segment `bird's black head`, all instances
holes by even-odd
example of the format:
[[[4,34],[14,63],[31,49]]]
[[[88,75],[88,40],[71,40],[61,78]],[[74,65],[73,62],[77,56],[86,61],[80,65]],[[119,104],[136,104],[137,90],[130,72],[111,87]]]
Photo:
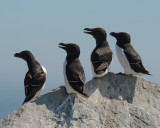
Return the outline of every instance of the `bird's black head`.
[[[118,33],[112,32],[109,34],[117,39],[117,44],[121,46],[126,45],[124,44],[129,44],[131,40],[130,35],[128,33],[122,32]]]
[[[106,40],[107,35],[106,31],[102,28],[91,28],[93,29],[89,28],[85,28],[84,30],[84,34],[85,33],[92,35],[96,40],[97,41],[102,41]]]
[[[30,51],[24,50],[26,51],[23,51],[19,53],[15,53],[14,56],[15,57],[21,58],[25,60],[25,61],[29,61],[33,59],[34,59],[33,55]]]
[[[76,58],[78,58],[80,54],[80,50],[79,46],[73,43],[66,44],[62,43],[59,43],[59,47],[63,49],[67,52],[67,57]]]

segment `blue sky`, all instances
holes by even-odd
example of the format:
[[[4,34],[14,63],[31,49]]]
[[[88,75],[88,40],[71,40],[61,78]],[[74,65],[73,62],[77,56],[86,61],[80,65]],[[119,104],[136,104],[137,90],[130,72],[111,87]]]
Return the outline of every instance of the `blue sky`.
[[[83,29],[86,27],[103,27],[108,33],[107,39],[114,54],[114,60],[109,71],[116,73],[123,72],[123,70],[117,59],[115,52],[115,46],[116,40],[108,34],[111,32],[128,32],[131,36],[132,44],[140,55],[147,70],[149,70],[152,76],[145,76],[143,77],[160,85],[160,78],[159,69],[160,61],[159,57],[160,53],[160,41],[159,37],[160,31],[160,18],[159,14],[160,10],[159,5],[160,5],[160,1],[156,0],[152,1],[141,0],[127,1],[128,0],[118,1],[111,1],[107,0],[95,1],[91,0],[85,1],[79,1],[71,0],[67,1],[39,0],[29,1],[19,0],[5,0],[0,2],[0,63],[0,82],[0,119],[17,108],[20,107],[24,99],[24,87],[23,83],[25,74],[28,69],[25,61],[13,57],[15,53],[24,50],[30,50],[38,61],[46,68],[48,73],[46,85],[43,94],[52,89],[64,84],[63,75],[63,64],[66,54],[63,50],[58,48],[58,43],[62,42],[67,43],[75,43],[79,45],[81,49],[80,59],[85,71],[86,77],[86,82],[93,78],[92,77],[90,65],[90,55],[95,46],[95,40],[89,35],[83,33]]]

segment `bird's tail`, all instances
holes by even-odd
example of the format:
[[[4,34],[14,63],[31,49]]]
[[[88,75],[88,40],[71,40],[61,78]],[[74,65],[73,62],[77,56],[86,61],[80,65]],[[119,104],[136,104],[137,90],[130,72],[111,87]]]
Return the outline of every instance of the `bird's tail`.
[[[147,75],[151,75],[151,76],[153,75],[148,72],[150,71],[145,70],[145,74]]]
[[[27,99],[26,97],[25,100],[24,100],[22,105],[23,105],[30,100],[28,98]]]
[[[89,96],[85,93],[80,94],[81,93],[79,93],[81,96],[85,98],[89,98]]]
[[[147,75],[149,75],[154,76],[148,72]]]
[[[24,100],[22,104],[23,105],[27,102]]]

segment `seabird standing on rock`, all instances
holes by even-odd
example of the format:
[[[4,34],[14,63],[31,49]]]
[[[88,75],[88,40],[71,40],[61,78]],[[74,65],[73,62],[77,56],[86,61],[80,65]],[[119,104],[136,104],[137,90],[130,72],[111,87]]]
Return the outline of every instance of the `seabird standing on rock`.
[[[88,28],[83,29],[86,30],[83,32],[91,35],[95,38],[96,42],[96,46],[91,55],[91,62],[93,77],[96,78],[98,77],[102,77],[108,73],[109,67],[112,61],[113,57],[113,55],[108,43],[106,39],[107,35],[106,31],[104,29],[100,28],[92,28],[94,29]]]
[[[146,70],[142,64],[142,62],[141,58],[135,50],[130,43],[131,41],[130,35],[128,33],[122,32],[118,33],[112,32],[109,34],[117,39],[116,48],[116,53],[119,60],[119,61],[124,69],[124,73],[128,75],[150,75],[150,73]]]
[[[29,71],[28,69],[28,73],[27,71],[24,81],[24,85],[26,98],[25,99],[23,103],[24,105],[24,103],[29,101],[37,97],[39,97],[45,85],[46,79],[46,75],[47,73],[45,68],[38,63],[40,62],[37,62],[33,55],[30,51],[23,51],[19,53],[15,53],[15,55],[13,56],[18,57],[24,59],[27,63]]]
[[[64,73],[64,78],[65,82],[66,90],[68,94],[74,93],[77,94],[77,93],[80,94],[85,97],[88,97],[86,93],[85,92],[85,74],[82,66],[79,59],[80,51],[80,49],[78,45],[72,43],[68,44],[60,43],[59,46],[60,48],[64,49],[67,53],[66,59],[64,63],[63,69]]]

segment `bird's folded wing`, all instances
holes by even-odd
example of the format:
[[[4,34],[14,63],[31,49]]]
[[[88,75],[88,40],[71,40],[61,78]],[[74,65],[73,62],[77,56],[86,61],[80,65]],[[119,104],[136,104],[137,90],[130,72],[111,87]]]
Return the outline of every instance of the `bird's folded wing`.
[[[83,93],[84,89],[84,86],[83,88],[85,81],[85,76],[84,71],[82,67],[80,65],[76,64],[77,65],[73,66],[75,68],[67,68],[66,72],[68,81],[72,88],[77,91]]]
[[[134,50],[126,49],[128,50],[124,50],[124,54],[126,55],[127,59],[128,60],[130,65],[132,69],[136,72],[142,73],[149,74],[149,73],[144,67],[142,63],[141,57],[139,56],[137,52],[133,49]]]
[[[95,52],[98,54],[96,54],[98,62],[97,60],[96,64],[95,62],[92,62],[94,66],[95,68],[96,66],[96,71],[98,72],[107,68],[108,68],[112,60],[112,52],[111,51],[106,49],[105,53],[104,51],[102,55],[100,51]]]
[[[24,81],[25,91],[26,96],[31,95],[35,95],[37,91],[39,91],[41,89],[45,82],[46,78],[46,74],[45,73],[41,73],[38,75],[33,77],[29,74],[31,73],[27,73]]]

